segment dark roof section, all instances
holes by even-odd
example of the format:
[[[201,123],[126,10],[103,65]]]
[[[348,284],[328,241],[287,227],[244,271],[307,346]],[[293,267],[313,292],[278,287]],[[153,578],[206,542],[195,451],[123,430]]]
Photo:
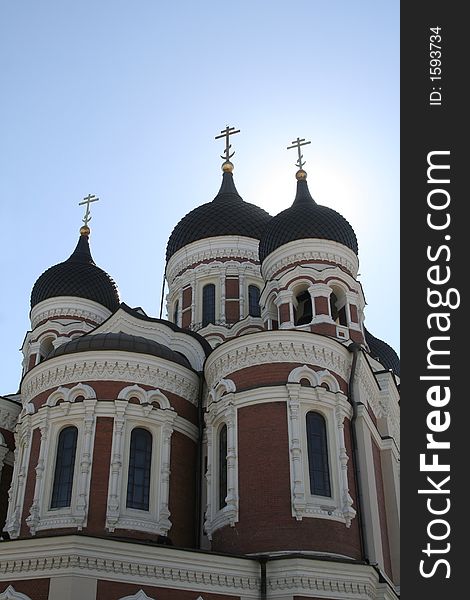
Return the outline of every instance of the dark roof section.
[[[233,179],[233,174],[229,172],[224,172],[221,188],[213,201],[202,205],[196,208],[183,217],[173,230],[167,244],[166,261],[181,248],[195,241],[211,237],[231,235],[237,235],[260,239],[267,225],[272,218],[266,211],[255,205],[245,202],[237,192]]]
[[[34,285],[31,295],[31,308],[47,299],[62,296],[73,296],[88,299],[96,302],[114,312],[118,307],[120,302],[117,287],[112,278],[103,270],[95,265],[91,254],[87,235],[80,235],[76,248],[70,257],[65,261],[49,268],[40,276]]]
[[[365,339],[369,347],[371,356],[379,361],[386,369],[391,370],[400,378],[400,360],[394,349],[387,343],[375,337],[365,328]]]
[[[140,307],[132,308],[123,302],[122,302],[119,307],[129,314],[139,319],[151,322],[160,323],[170,328],[172,331],[185,334],[197,340],[201,345],[207,357],[211,353],[213,349],[207,340],[198,333],[190,330],[181,328],[172,322],[167,320],[148,316]]]
[[[273,218],[266,229],[259,246],[259,253],[261,262],[272,252],[283,245],[295,240],[313,238],[325,239],[338,242],[348,247],[357,255],[358,251],[357,239],[352,227],[344,217],[329,207],[318,205],[310,194],[306,179],[297,180],[297,191],[295,199],[291,207],[283,211]]]
[[[149,355],[159,357],[169,361],[177,363],[192,370],[190,363],[183,355],[155,341],[139,336],[134,336],[122,332],[118,333],[87,334],[65,343],[53,350],[46,358],[49,359],[64,355],[82,352],[106,350],[116,350]]]

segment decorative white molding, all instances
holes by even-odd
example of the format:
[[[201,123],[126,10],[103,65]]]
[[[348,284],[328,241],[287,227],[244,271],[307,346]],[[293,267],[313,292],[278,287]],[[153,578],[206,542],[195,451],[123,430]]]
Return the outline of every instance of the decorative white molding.
[[[292,241],[279,247],[266,257],[262,265],[262,273],[266,281],[269,280],[286,268],[290,268],[297,263],[319,263],[323,262],[332,263],[341,266],[355,278],[357,275],[359,264],[358,259],[354,252],[345,246],[335,241],[320,239],[306,239]]]
[[[81,403],[75,405],[71,399],[66,403],[54,406],[46,405],[39,410],[34,421],[40,427],[41,439],[38,461],[35,467],[36,479],[33,501],[26,522],[32,535],[41,530],[75,526],[80,532],[87,524],[94,439],[96,422],[95,412],[97,403],[96,398],[88,397]],[[75,426],[78,430],[72,492],[69,506],[61,508],[50,508],[57,455],[57,445],[60,432],[67,426]],[[76,386],[69,398],[76,398],[85,389],[85,393],[94,395],[94,391],[88,386]],[[70,410],[73,404],[75,410]]]
[[[120,391],[117,399],[128,401],[133,397],[135,397],[139,400],[140,404],[151,404],[155,402],[158,403],[160,409],[171,409],[170,403],[167,397],[159,390],[146,390],[137,385],[133,385],[125,388]]]
[[[59,401],[69,402],[74,403],[78,397],[82,397],[85,399],[96,399],[96,394],[93,388],[86,384],[79,383],[72,388],[60,387],[51,394],[46,400],[45,405],[51,407],[56,406]]]
[[[141,396],[144,391],[136,386],[129,386],[123,395],[126,399],[117,399],[114,404],[115,411],[109,479],[106,520],[106,527],[111,533],[116,529],[131,529],[166,535],[171,527],[169,504],[169,484],[171,439],[177,414],[170,406],[165,396],[152,390],[144,399],[149,401],[153,396],[162,408],[155,408],[151,402],[142,403],[138,405],[128,403],[128,399]],[[152,435],[152,457],[149,506],[149,511],[130,508],[126,507],[131,432],[136,427],[146,428]]]
[[[30,313],[31,326],[34,330],[39,323],[47,319],[52,319],[56,317],[64,317],[64,316],[77,318],[83,320],[89,320],[95,323],[100,324],[111,315],[111,311],[100,304],[91,300],[77,297],[62,296],[44,300],[33,307]]]
[[[16,591],[13,586],[9,585],[7,589],[4,592],[0,593],[0,600],[31,600],[31,598],[22,593]]]
[[[170,287],[172,287],[175,279],[178,275],[190,267],[208,261],[214,261],[223,258],[239,259],[237,261],[249,261],[258,263],[258,271],[259,269],[258,240],[242,236],[219,236],[217,237],[207,238],[190,243],[179,250],[172,256],[168,262],[166,270],[166,276]]]
[[[5,429],[9,431],[14,431],[16,426],[17,421],[22,408],[21,404],[5,399],[0,397],[0,427]]]
[[[234,382],[229,379],[221,379],[213,388],[209,393],[210,402],[217,402],[225,394],[232,393],[236,391],[236,387]]]
[[[13,539],[19,536],[21,525],[21,520],[23,509],[25,488],[29,461],[31,442],[31,415],[25,415],[22,421],[18,425],[15,434],[14,470],[9,494],[8,509],[5,529]]]
[[[289,454],[290,462],[292,514],[298,521],[306,517],[313,517],[336,520],[345,523],[348,528],[356,513],[352,506],[353,502],[349,492],[347,472],[348,456],[346,452],[344,436],[344,419],[352,417],[352,409],[346,397],[340,392],[329,391],[322,387],[304,387],[296,383],[287,383],[288,400],[287,404],[289,439]],[[327,430],[327,443],[330,473],[331,497],[311,495],[310,487],[306,425],[306,416],[309,411],[319,412],[324,418]],[[302,369],[305,373],[305,367],[292,370],[290,379],[302,378]],[[325,372],[321,377],[331,381],[330,374]]]
[[[308,332],[295,331],[294,335],[291,331],[278,330],[275,336],[270,332],[261,332],[233,339],[214,349],[205,364],[205,374],[208,387],[212,388],[216,382],[246,367],[275,363],[287,363],[291,362],[314,365],[327,370],[347,381],[349,376],[351,357],[346,347],[335,340]]]
[[[235,385],[229,380],[222,380],[214,387],[215,397],[219,396],[218,401],[212,401],[208,407],[208,411],[205,416],[206,424],[207,460],[206,480],[207,484],[207,503],[205,515],[204,529],[209,539],[212,539],[213,532],[227,525],[234,526],[239,519],[238,464],[238,437],[237,410],[234,404],[234,397]],[[219,508],[220,504],[219,491],[219,431],[225,424],[227,428],[227,494],[223,508]],[[226,390],[233,390],[226,394],[222,395]]]
[[[323,386],[321,385],[326,384],[331,392],[340,392],[340,387],[338,381],[328,370],[315,371],[306,365],[292,369],[288,377],[288,383],[299,383],[303,379],[307,379],[312,387]]]
[[[186,357],[194,371],[201,371],[206,357],[204,349],[199,341],[193,336],[189,335],[183,331],[175,331],[168,325],[164,322],[150,319],[140,318],[128,312],[120,307],[108,320],[93,331],[93,335],[97,334],[113,332],[122,332],[131,335],[140,336],[157,342]],[[129,357],[129,352],[125,354]],[[155,360],[164,360],[155,358]]]
[[[183,397],[196,406],[199,390],[199,379],[197,374],[178,364],[159,358],[115,351],[100,351],[98,352],[84,352],[77,354],[66,355],[50,359],[38,365],[31,371],[26,374],[22,383],[22,396],[24,405],[41,392],[57,386],[84,381],[105,381],[110,380],[126,382],[133,382],[167,390]]]
[[[141,589],[137,593],[133,595],[129,595],[121,598],[120,600],[156,600],[156,598],[152,598],[149,596]]]

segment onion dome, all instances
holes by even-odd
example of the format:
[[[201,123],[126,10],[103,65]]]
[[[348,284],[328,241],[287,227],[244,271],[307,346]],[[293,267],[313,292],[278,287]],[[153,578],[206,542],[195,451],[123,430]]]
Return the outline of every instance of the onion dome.
[[[310,194],[306,179],[306,172],[301,169],[297,173],[297,193],[292,206],[272,218],[261,239],[259,249],[260,260],[262,261],[272,252],[283,245],[295,240],[315,238],[335,241],[349,248],[357,255],[358,251],[357,239],[354,230],[347,220],[337,212],[329,207],[318,205]]]
[[[34,285],[31,295],[31,308],[47,299],[62,296],[70,296],[88,299],[98,303],[114,312],[119,306],[119,296],[116,284],[109,275],[95,264],[91,255],[88,236],[89,232],[88,227],[83,227],[76,248],[70,257],[65,261],[49,268],[40,276]]]
[[[74,339],[59,346],[46,356],[47,359],[69,354],[91,351],[110,350],[115,350],[155,356],[169,361],[177,363],[187,368],[192,369],[189,361],[181,354],[172,350],[166,346],[153,340],[120,332],[115,333],[87,334]]]
[[[166,255],[167,262],[180,248],[198,240],[219,236],[244,236],[256,239],[260,239],[268,223],[272,218],[266,211],[252,204],[245,202],[238,193],[234,184],[232,171],[233,166],[230,162],[226,162],[223,167],[224,171],[221,188],[213,201],[202,205],[188,213],[175,227],[168,241]]]
[[[373,336],[370,332],[365,329],[365,338],[370,350],[370,355],[377,360],[387,369],[393,371],[399,378],[400,374],[400,360],[394,349],[387,343]]]

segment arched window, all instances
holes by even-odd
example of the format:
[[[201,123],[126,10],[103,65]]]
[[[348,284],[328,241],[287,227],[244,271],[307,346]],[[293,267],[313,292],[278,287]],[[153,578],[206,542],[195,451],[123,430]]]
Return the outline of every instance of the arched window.
[[[175,303],[174,307],[173,320],[174,324],[178,325],[178,318],[179,304],[178,299]]]
[[[75,426],[70,426],[63,429],[60,433],[58,439],[56,461],[53,486],[51,504],[51,508],[58,508],[69,507],[71,503],[76,450],[78,431]]]
[[[296,297],[297,308],[296,306],[294,314],[295,320],[295,325],[302,325],[310,323],[312,320],[313,315],[312,300],[309,291],[305,290]]]
[[[130,450],[126,506],[130,508],[148,511],[149,507],[150,475],[152,452],[152,435],[148,430],[141,428],[134,428],[131,433]]]
[[[203,327],[209,324],[215,322],[215,284],[208,284],[203,287],[203,310],[202,325]]]
[[[40,362],[45,359],[50,352],[54,349],[53,342],[53,338],[51,337],[47,337],[41,341],[39,355],[40,353]]]
[[[311,494],[330,497],[331,493],[326,427],[326,423],[324,417],[320,414],[316,412],[308,412],[306,418],[308,457],[310,485]]]
[[[346,308],[345,303],[345,298],[342,302],[338,297],[333,291],[330,296],[330,305],[331,315],[334,322],[338,324],[343,326],[347,326]]]
[[[249,315],[255,317],[261,317],[261,312],[259,303],[260,297],[260,291],[258,287],[254,285],[249,285],[248,289],[249,303]]]
[[[219,432],[219,503],[219,509],[226,507],[226,498],[228,489],[227,484],[227,426],[223,425]]]

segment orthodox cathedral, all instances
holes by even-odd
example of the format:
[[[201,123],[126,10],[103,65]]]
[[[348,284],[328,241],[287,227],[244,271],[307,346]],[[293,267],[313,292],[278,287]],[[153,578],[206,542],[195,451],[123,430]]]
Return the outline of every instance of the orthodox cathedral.
[[[121,301],[114,280],[93,261],[90,245],[89,212],[94,196],[85,197],[86,214],[76,247],[68,259],[47,269],[34,283],[31,295],[30,328],[23,342],[23,373],[18,393],[0,396],[0,600],[397,600],[399,593],[399,358],[391,347],[368,332],[364,325],[365,298],[358,274],[358,243],[351,224],[335,210],[317,203],[310,194],[300,147],[310,142],[297,138],[291,147],[298,151],[295,198],[291,206],[274,217],[241,198],[234,183],[230,136],[238,131],[228,127],[218,137],[226,138],[221,188],[213,200],[190,211],[172,230],[166,249],[167,319],[153,317]]]

